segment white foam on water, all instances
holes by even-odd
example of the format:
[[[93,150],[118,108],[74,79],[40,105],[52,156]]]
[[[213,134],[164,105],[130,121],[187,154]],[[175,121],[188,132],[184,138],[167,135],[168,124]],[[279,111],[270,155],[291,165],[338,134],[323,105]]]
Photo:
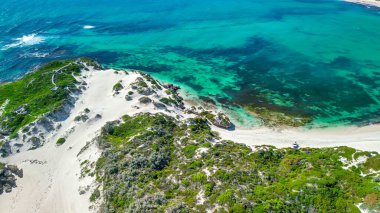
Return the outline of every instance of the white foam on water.
[[[95,26],[89,25],[85,25],[84,24],[83,29],[91,29],[95,28]]]
[[[2,49],[2,50],[6,50],[12,48],[18,47],[29,46],[39,44],[43,42],[44,42],[45,38],[36,34],[30,34],[28,35],[23,35],[23,36],[19,38],[13,39],[15,42],[10,44],[4,45]]]
[[[36,52],[32,52],[34,53],[29,53],[21,55],[20,57],[25,58],[34,58],[32,57],[37,58],[44,58],[48,56],[49,54],[50,53]]]

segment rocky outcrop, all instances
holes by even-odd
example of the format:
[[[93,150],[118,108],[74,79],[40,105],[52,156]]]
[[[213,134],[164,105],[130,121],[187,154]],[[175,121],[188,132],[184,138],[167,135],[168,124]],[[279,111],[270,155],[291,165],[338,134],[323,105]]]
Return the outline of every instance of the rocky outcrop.
[[[70,115],[71,109],[73,108],[76,101],[76,100],[74,97],[70,96],[63,102],[62,106],[55,110],[54,110],[47,115],[46,117],[55,122],[60,122],[66,120]]]
[[[200,116],[205,118],[212,124],[220,128],[226,129],[230,129],[233,125],[228,116],[223,113],[219,112],[216,114],[215,114],[211,111],[202,111],[200,114]]]
[[[9,193],[13,190],[11,189],[17,187],[16,182],[16,176],[20,178],[24,177],[23,176],[23,170],[18,168],[17,166],[11,165],[7,165],[0,163],[0,195],[4,193]]]
[[[10,155],[11,153],[12,155],[12,149],[10,145],[9,141],[5,141],[7,142],[3,142],[1,146],[0,144],[0,156],[2,157],[6,157]]]
[[[212,123],[216,126],[221,128],[228,129],[232,126],[232,124],[230,120],[227,115],[224,114],[219,112],[216,116]]]
[[[150,87],[145,81],[142,77],[139,77],[131,84],[131,88],[137,91],[140,95],[149,96],[155,93],[155,90]]]

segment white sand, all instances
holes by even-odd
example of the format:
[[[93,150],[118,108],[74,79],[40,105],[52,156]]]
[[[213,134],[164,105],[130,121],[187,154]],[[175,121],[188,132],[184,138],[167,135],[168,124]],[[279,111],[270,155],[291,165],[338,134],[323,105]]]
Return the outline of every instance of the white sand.
[[[88,177],[80,180],[80,163],[85,160],[95,161],[101,153],[93,143],[87,150],[77,157],[80,150],[98,134],[102,126],[108,121],[116,120],[126,114],[132,115],[139,112],[164,112],[163,110],[154,109],[153,104],[143,105],[138,103],[138,96],[131,101],[126,101],[124,97],[127,93],[128,89],[123,89],[119,95],[114,96],[112,88],[118,81],[122,79],[122,84],[126,87],[141,75],[135,72],[127,75],[122,72],[115,74],[114,70],[100,71],[91,70],[86,72],[87,78],[81,78],[88,83],[88,88],[79,98],[69,118],[62,123],[62,128],[57,131],[46,136],[48,142],[41,148],[31,151],[22,152],[3,159],[8,163],[16,165],[24,170],[24,177],[17,180],[18,187],[13,189],[11,193],[0,195],[1,212],[11,213],[16,212],[60,212],[81,213],[95,211],[89,209],[90,203],[89,198],[94,186],[94,178]],[[380,126],[371,126],[362,128],[352,128],[325,130],[298,130],[294,129],[278,131],[263,127],[249,130],[237,129],[233,132],[213,127],[223,138],[250,145],[273,145],[279,147],[290,147],[295,141],[303,147],[308,146],[312,147],[349,146],[362,150],[376,151],[380,152]],[[90,109],[90,120],[84,123],[74,123],[74,117],[83,112],[86,107]],[[165,113],[173,115],[177,114],[186,118],[190,116],[177,109],[170,108],[174,113]],[[67,136],[66,142],[61,146],[56,145],[57,138]],[[91,186],[89,190],[83,195],[79,195],[79,188]],[[102,118],[98,121],[92,118],[97,114],[101,114]],[[167,96],[161,90],[159,96]],[[38,163],[31,163],[31,161],[38,161]],[[139,110],[134,106],[140,106]],[[152,99],[158,99],[158,96]]]
[[[343,1],[354,3],[360,4],[368,6],[371,6],[380,7],[380,1],[378,0],[345,0]]]
[[[119,95],[113,96],[112,87],[120,80],[122,80],[122,85],[129,86],[135,79],[141,75],[133,72],[126,76],[123,71],[115,75],[114,70],[100,71],[92,70],[84,74],[89,76],[84,80],[88,83],[88,88],[79,98],[69,118],[62,123],[62,128],[55,134],[50,135],[46,144],[42,147],[35,150],[18,153],[2,160],[5,162],[16,165],[24,170],[24,177],[17,180],[18,187],[13,189],[12,193],[5,193],[0,196],[0,200],[1,212],[18,212],[22,213],[43,212],[49,213],[54,212],[82,213],[89,212],[91,190],[82,195],[79,195],[79,187],[85,187],[94,183],[94,179],[89,177],[79,180],[81,171],[80,166],[81,162],[88,159],[94,161],[99,157],[100,151],[93,145],[78,157],[76,156],[82,148],[98,134],[100,129],[107,121],[111,121],[119,119],[126,114],[132,115],[141,112],[157,112],[161,110],[155,110],[152,104],[146,105],[139,104],[137,97],[130,101],[124,100],[128,89],[124,89]],[[83,123],[78,123],[74,122],[74,117],[83,112],[86,107],[90,109],[90,121]],[[61,146],[56,145],[56,139],[68,134],[68,137],[65,143]],[[101,114],[103,119],[97,120],[91,120],[97,114]],[[74,127],[74,131],[70,134],[67,133]],[[29,162],[36,160],[42,164]],[[140,109],[133,107],[138,105]],[[166,96],[162,92],[161,96]]]
[[[250,146],[261,145],[265,144],[268,145],[272,145],[280,148],[285,147],[292,147],[293,142],[297,142],[302,147],[313,147],[317,148],[324,147],[349,146],[364,151],[375,151],[380,152],[380,125],[371,125],[373,126],[359,127],[348,127],[325,129],[315,129],[309,130],[295,129],[278,130],[278,131],[264,127],[249,130],[239,129],[232,131],[225,130],[213,127],[218,131],[223,139],[233,140],[233,141],[246,144]]]

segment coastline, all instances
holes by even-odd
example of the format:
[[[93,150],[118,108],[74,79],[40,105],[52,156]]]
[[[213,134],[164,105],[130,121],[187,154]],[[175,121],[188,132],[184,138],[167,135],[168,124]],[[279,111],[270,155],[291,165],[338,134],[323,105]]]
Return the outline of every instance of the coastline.
[[[47,142],[44,146],[33,150],[21,151],[1,160],[6,163],[16,165],[24,170],[25,176],[17,181],[18,187],[13,189],[12,193],[3,194],[0,200],[0,204],[5,212],[58,212],[96,212],[99,207],[101,201],[94,203],[90,203],[90,192],[96,188],[95,177],[88,176],[82,177],[83,170],[82,163],[86,161],[94,162],[100,157],[101,151],[94,140],[100,133],[101,128],[108,122],[120,119],[124,115],[132,116],[141,113],[163,113],[178,119],[183,120],[196,117],[196,113],[188,113],[183,109],[173,106],[168,106],[164,109],[157,107],[154,103],[158,103],[161,97],[171,97],[163,90],[157,90],[155,95],[148,96],[153,99],[153,104],[143,104],[140,100],[144,95],[134,94],[132,100],[125,100],[129,93],[126,89],[116,92],[112,89],[119,83],[125,88],[131,88],[138,78],[144,78],[144,74],[130,70],[126,72],[111,69],[99,70],[90,67],[87,71],[83,71],[81,76],[76,77],[79,82],[85,82],[86,88],[77,98],[68,118],[58,123],[61,127],[55,131],[45,134]],[[277,129],[261,126],[248,129],[237,127],[233,130],[228,130],[211,125],[211,129],[219,133],[220,137],[223,139],[245,144],[255,149],[255,146],[266,145],[272,145],[277,148],[292,147],[294,142],[298,143],[301,148],[310,147],[320,148],[327,147],[348,146],[359,150],[380,152],[380,125],[375,125],[363,127],[330,128],[324,129],[307,129],[295,128]],[[74,121],[87,109],[91,111],[87,114],[89,118],[86,122]],[[56,141],[62,137],[66,138],[66,143],[57,146]],[[185,102],[185,107],[188,109],[197,102]],[[96,119],[97,115],[101,115],[100,119]]]
[[[380,1],[374,0],[344,0],[345,2],[356,3],[354,4],[359,4],[367,6],[372,6],[380,8]]]

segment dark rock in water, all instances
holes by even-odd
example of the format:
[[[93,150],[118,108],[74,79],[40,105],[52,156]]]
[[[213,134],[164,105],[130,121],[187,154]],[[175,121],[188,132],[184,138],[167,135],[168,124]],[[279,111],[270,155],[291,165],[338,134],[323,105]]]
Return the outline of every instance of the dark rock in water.
[[[152,102],[152,100],[148,97],[144,96],[144,97],[139,98],[139,102],[144,104],[148,104]]]

